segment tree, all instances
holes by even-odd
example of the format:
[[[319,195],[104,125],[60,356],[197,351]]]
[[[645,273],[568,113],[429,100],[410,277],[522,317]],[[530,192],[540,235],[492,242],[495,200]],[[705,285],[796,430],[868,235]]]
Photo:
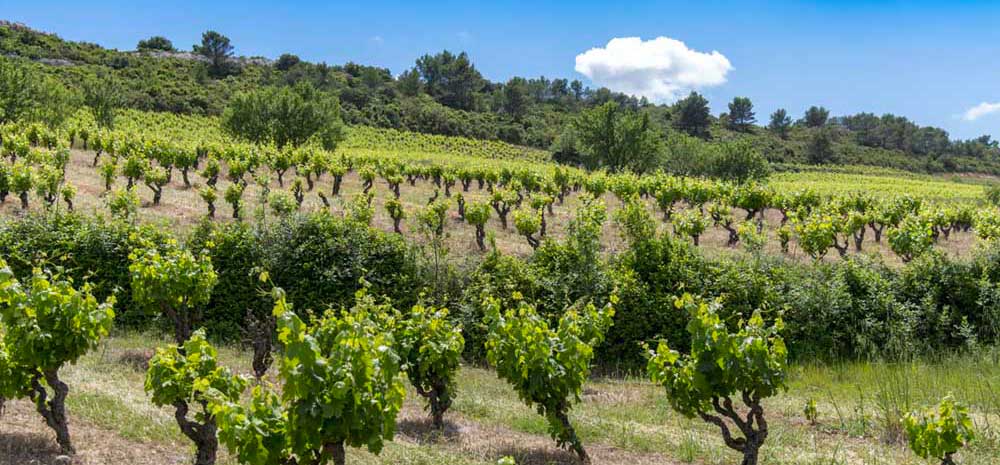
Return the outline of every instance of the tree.
[[[521,121],[527,112],[530,103],[527,86],[527,80],[520,77],[514,77],[507,82],[503,87],[502,92],[502,111],[509,116],[515,121]]]
[[[211,75],[221,78],[229,74],[233,66],[232,60],[234,47],[231,44],[229,38],[215,31],[210,30],[202,33],[202,41],[200,45],[193,46],[193,51],[205,57],[209,60],[209,68]]]
[[[99,126],[105,128],[113,128],[117,110],[124,105],[124,99],[121,87],[118,81],[111,74],[105,74],[84,82],[84,103],[90,110]]]
[[[301,62],[301,59],[296,55],[288,53],[283,53],[274,64],[275,69],[282,71],[288,71],[296,65]]]
[[[137,45],[137,50],[141,52],[159,51],[170,52],[177,52],[171,41],[162,36],[153,36],[147,39],[140,40]]]
[[[686,294],[674,302],[677,308],[688,312],[690,316],[687,330],[691,338],[690,354],[682,355],[668,347],[667,342],[661,342],[655,352],[651,352],[647,370],[650,380],[666,389],[668,400],[673,409],[689,418],[697,417],[720,428],[725,444],[730,448],[743,453],[742,465],[756,465],[760,449],[768,435],[768,427],[761,401],[786,388],[787,351],[780,333],[784,325],[779,318],[771,327],[766,326],[758,310],[747,322],[740,321],[738,331],[732,334],[718,314],[721,304],[700,302]],[[736,395],[749,410],[744,417],[732,401]],[[744,437],[735,437],[727,420],[733,424]]]
[[[610,303],[599,310],[591,303],[581,308],[569,308],[564,311],[556,329],[550,328],[547,319],[539,315],[533,307],[522,300],[518,293],[513,298],[518,301],[518,308],[501,311],[500,302],[493,297],[486,300],[486,320],[489,330],[486,345],[488,361],[496,367],[497,375],[512,385],[517,392],[520,399],[546,417],[550,434],[560,447],[570,447],[584,463],[589,463],[589,457],[569,420],[568,413],[574,402],[578,402],[583,384],[589,376],[594,347],[601,343],[607,330],[612,324],[614,311]],[[618,299],[613,295],[610,300],[613,304]]]
[[[821,129],[815,132],[811,137],[806,148],[806,153],[807,161],[812,164],[825,164],[835,162],[836,154],[833,147],[833,142],[830,133],[826,130]]]
[[[682,131],[692,136],[708,139],[710,135],[709,130],[711,119],[710,111],[707,99],[695,92],[691,92],[689,96],[675,103],[672,110],[673,116],[673,125],[675,129]]]
[[[829,115],[829,111],[823,107],[811,106],[805,113],[803,120],[804,125],[811,128],[819,128],[826,125]]]
[[[733,101],[728,104],[729,111],[728,124],[729,128],[735,131],[744,132],[749,132],[756,120],[752,102],[748,97],[734,97]]]
[[[276,88],[270,87],[239,94],[231,99],[223,115],[222,126],[228,133],[255,143],[273,143],[281,150],[287,146],[298,147],[312,140],[331,152],[345,137],[344,128],[341,120],[339,103],[336,97],[319,91],[309,83],[301,83],[292,88],[288,87]]]
[[[424,55],[416,61],[416,69],[421,77],[424,91],[440,103],[446,106],[462,110],[473,110],[475,105],[475,94],[485,86],[486,81],[472,63],[465,52],[455,55],[446,50],[436,55]]]
[[[974,440],[973,424],[966,406],[955,401],[952,396],[948,395],[934,408],[929,409],[925,412],[913,412],[906,415],[903,422],[907,433],[908,440],[911,450],[920,457],[925,459],[930,458],[941,460],[941,465],[955,465],[953,456],[961,447],[965,446]]]
[[[582,149],[582,161],[590,168],[605,168],[612,172],[627,170],[641,172],[653,169],[658,162],[662,151],[662,141],[656,130],[652,127],[648,114],[624,108],[615,102],[610,102],[583,112],[575,122],[575,128],[579,143]]]
[[[783,140],[787,140],[789,130],[791,126],[792,122],[785,109],[779,109],[771,114],[770,121],[768,125],[768,130],[777,135]]]
[[[57,79],[42,75],[20,60],[0,56],[0,124],[19,121],[39,121],[54,127],[60,125],[74,113],[79,104],[79,96],[62,85]]]
[[[238,399],[220,398],[211,405],[211,413],[218,421],[221,441],[229,448],[240,463],[258,465],[324,464],[332,460],[335,465],[345,465],[345,446],[364,447],[376,454],[382,450],[385,441],[393,438],[396,417],[402,406],[405,390],[399,376],[400,361],[393,349],[394,337],[379,326],[386,318],[386,308],[377,304],[363,289],[356,294],[355,305],[348,311],[328,312],[309,326],[292,312],[281,289],[274,289],[278,341],[283,347],[279,376],[282,387],[279,394],[262,386],[252,390],[249,405],[241,404]]]
[[[5,399],[29,397],[48,426],[54,430],[62,452],[69,455],[75,453],[69,431],[65,405],[70,387],[58,377],[60,369],[68,363],[75,363],[78,359],[97,346],[99,341],[109,333],[114,316],[113,297],[100,304],[92,294],[90,284],[85,284],[79,289],[74,288],[72,282],[36,269],[32,277],[25,283],[18,282],[5,260],[0,259],[0,408]]]
[[[712,177],[741,184],[752,181],[760,181],[765,179],[770,175],[771,169],[767,161],[749,140],[739,140],[737,141],[721,143],[717,148],[717,154],[712,158],[710,169]]]

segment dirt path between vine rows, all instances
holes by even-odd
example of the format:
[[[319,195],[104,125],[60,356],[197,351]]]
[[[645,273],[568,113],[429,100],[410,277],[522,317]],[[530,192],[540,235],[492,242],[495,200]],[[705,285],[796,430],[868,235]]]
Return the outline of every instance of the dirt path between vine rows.
[[[177,465],[190,463],[189,452],[183,448],[171,447],[167,445],[132,441],[122,438],[115,433],[95,426],[85,420],[75,417],[70,419],[70,430],[77,453],[72,461],[72,465]],[[0,465],[50,465],[71,463],[62,456],[53,433],[35,411],[31,402],[23,401],[8,401],[0,421]]]

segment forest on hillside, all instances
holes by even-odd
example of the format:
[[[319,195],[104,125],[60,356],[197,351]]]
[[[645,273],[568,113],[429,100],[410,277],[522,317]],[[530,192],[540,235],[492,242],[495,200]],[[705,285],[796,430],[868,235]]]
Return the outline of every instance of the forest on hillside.
[[[85,42],[74,42],[15,23],[0,22],[0,54],[7,60],[27,61],[68,88],[68,95],[58,96],[68,102],[85,99],[84,83],[109,77],[120,85],[123,106],[143,110],[219,116],[234,97],[257,89],[286,88],[336,97],[343,120],[349,124],[507,142],[551,151],[556,161],[586,166],[587,147],[580,143],[579,120],[582,114],[610,103],[625,117],[633,117],[635,126],[654,140],[646,146],[659,166],[674,163],[695,153],[717,150],[720,143],[747,140],[771,163],[780,168],[795,169],[787,164],[847,164],[880,166],[918,172],[959,172],[1000,173],[1000,145],[988,135],[968,140],[953,140],[944,129],[921,126],[903,116],[866,113],[833,117],[821,104],[805,109],[780,109],[768,116],[756,114],[751,97],[735,97],[724,114],[712,115],[707,98],[695,92],[672,104],[657,104],[603,88],[593,89],[574,79],[513,77],[505,82],[493,82],[483,76],[467,54],[446,51],[417,58],[412,68],[400,71],[354,63],[338,65],[306,62],[290,52],[275,59],[235,56],[235,45],[225,35],[210,30],[188,52],[160,35],[139,40],[134,51],[120,51]]]

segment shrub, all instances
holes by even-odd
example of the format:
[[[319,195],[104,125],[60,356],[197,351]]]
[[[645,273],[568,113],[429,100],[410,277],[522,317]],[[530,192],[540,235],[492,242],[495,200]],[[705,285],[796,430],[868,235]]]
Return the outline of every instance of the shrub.
[[[594,346],[600,344],[608,327],[612,324],[614,311],[610,304],[599,310],[591,303],[580,309],[567,309],[563,314],[555,331],[528,303],[520,301],[517,308],[502,312],[499,301],[490,298],[486,303],[489,332],[486,344],[488,359],[496,368],[498,376],[511,384],[525,403],[536,408],[548,421],[550,434],[560,447],[570,447],[584,462],[589,463],[589,458],[568,417],[569,410],[579,399],[583,384],[589,375]]]
[[[743,465],[756,465],[760,449],[769,433],[760,401],[776,394],[785,387],[787,360],[787,352],[780,334],[783,325],[779,319],[771,328],[766,326],[758,311],[749,320],[741,323],[737,333],[730,333],[718,315],[719,304],[699,302],[687,294],[676,301],[677,308],[687,310],[691,316],[688,328],[691,338],[691,353],[683,356],[662,342],[651,356],[647,370],[651,380],[665,388],[671,408],[690,418],[697,417],[720,428],[725,445],[743,454]],[[741,416],[734,406],[732,398],[738,395],[749,410],[745,417]],[[744,437],[734,437],[726,420],[734,424]]]
[[[891,250],[899,256],[903,262],[908,262],[931,249],[934,243],[933,232],[929,221],[923,215],[908,215],[896,227],[892,227],[887,231],[888,242]]]
[[[305,315],[309,312],[331,306],[335,308],[350,305],[362,279],[370,284],[372,293],[389,297],[396,305],[409,306],[415,304],[416,289],[420,287],[416,262],[406,243],[399,235],[383,232],[353,221],[337,218],[328,213],[322,212],[285,221],[264,230],[259,240],[263,248],[266,270],[281,270],[270,274],[275,286],[285,289],[289,301]],[[239,311],[238,307],[233,307],[233,311]]]
[[[74,288],[71,280],[64,280],[36,269],[32,277],[21,284],[5,261],[0,260],[0,406],[4,399],[28,397],[35,403],[37,410],[56,434],[56,438],[64,455],[75,453],[70,436],[65,406],[69,388],[59,377],[59,371],[66,363],[75,363],[78,359],[97,346],[99,341],[109,333],[114,316],[113,297],[101,303],[93,296],[89,283],[78,289]]]

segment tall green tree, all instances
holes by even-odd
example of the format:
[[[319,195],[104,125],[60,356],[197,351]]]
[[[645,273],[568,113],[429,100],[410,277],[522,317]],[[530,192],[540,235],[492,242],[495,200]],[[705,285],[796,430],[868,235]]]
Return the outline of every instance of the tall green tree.
[[[203,33],[201,44],[193,47],[194,52],[204,56],[210,60],[209,67],[210,73],[216,77],[223,77],[230,73],[233,67],[232,60],[234,47],[232,46],[229,38],[215,31],[210,30]]]
[[[803,124],[808,127],[816,128],[825,126],[829,117],[829,110],[823,107],[812,106],[804,113]]]
[[[649,170],[655,167],[662,153],[662,141],[659,134],[652,126],[648,114],[625,108],[614,102],[609,102],[582,113],[575,123],[575,127],[579,143],[582,149],[582,162],[590,168],[605,168],[612,172],[627,170],[641,172]]]
[[[273,143],[280,149],[289,146],[296,147],[313,140],[328,150],[333,150],[345,136],[337,98],[318,90],[309,83],[300,83],[294,87],[264,88],[233,97],[223,115],[222,126],[229,134],[257,143]]]
[[[788,133],[792,122],[785,109],[779,109],[771,114],[770,121],[767,129],[785,141],[788,137]]]
[[[752,102],[748,97],[734,97],[733,101],[728,104],[729,112],[728,126],[732,130],[743,132],[749,132],[756,120]]]
[[[527,86],[527,80],[519,77],[514,77],[507,82],[503,87],[502,96],[502,111],[516,121],[521,121],[525,115],[530,104]]]
[[[828,130],[819,130],[813,134],[808,143],[806,152],[808,162],[814,164],[824,164],[834,162],[836,155],[833,146],[833,140]]]
[[[673,107],[673,124],[674,128],[693,136],[705,139],[709,138],[709,127],[711,120],[709,105],[709,101],[696,92],[691,92],[689,96],[675,103]]]
[[[90,110],[99,126],[106,128],[113,128],[117,110],[124,105],[124,98],[120,83],[111,74],[104,74],[87,81],[84,85],[84,103]]]
[[[421,77],[425,92],[443,105],[462,110],[473,110],[475,106],[475,95],[486,85],[486,81],[475,67],[465,52],[455,55],[446,50],[436,55],[424,55],[416,61],[416,69]]]

